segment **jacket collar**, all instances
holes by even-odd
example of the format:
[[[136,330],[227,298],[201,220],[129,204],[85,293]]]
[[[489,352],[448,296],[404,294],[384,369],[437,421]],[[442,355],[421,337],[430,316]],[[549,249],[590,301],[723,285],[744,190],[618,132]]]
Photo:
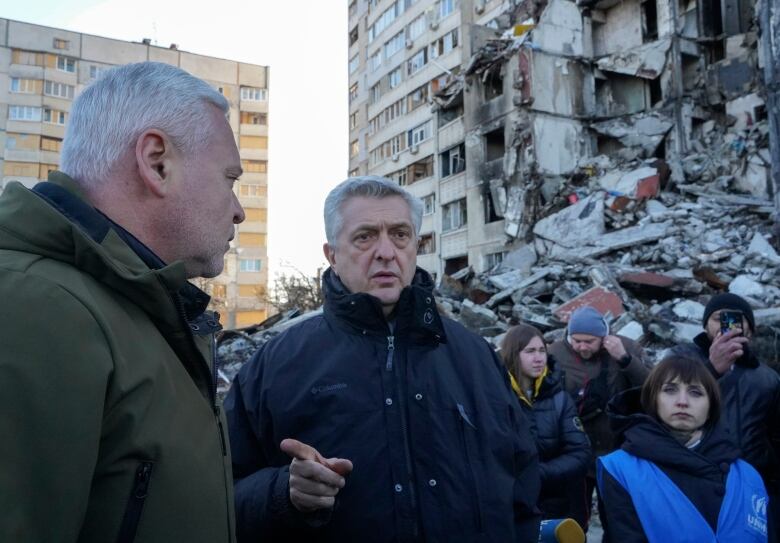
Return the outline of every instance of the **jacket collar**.
[[[426,271],[418,267],[411,284],[403,289],[395,309],[393,335],[410,337],[413,341],[421,343],[431,342],[446,343],[446,337],[442,321],[437,309],[433,291],[433,281]],[[343,284],[332,268],[328,268],[323,275],[323,290],[325,298],[324,311],[326,318],[332,319],[356,333],[385,336],[390,334],[390,327],[383,313],[379,299],[366,293],[352,293]]]
[[[760,364],[757,358],[750,348],[749,344],[745,345],[743,355],[735,361],[736,365],[748,368],[757,368]],[[693,341],[702,352],[707,360],[709,360],[709,350],[712,343],[706,332],[702,332],[693,339]]]

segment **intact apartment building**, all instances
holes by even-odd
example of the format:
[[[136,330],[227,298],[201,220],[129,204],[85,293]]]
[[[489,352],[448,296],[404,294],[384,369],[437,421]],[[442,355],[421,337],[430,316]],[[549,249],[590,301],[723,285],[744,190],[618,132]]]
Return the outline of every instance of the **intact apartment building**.
[[[155,46],[147,38],[140,42],[128,42],[0,18],[0,154],[1,188],[11,181],[18,181],[29,187],[46,178],[49,172],[58,168],[62,143],[72,103],[81,90],[109,67],[148,60],[167,63],[181,68],[206,81],[225,96],[230,104],[229,118],[240,152],[244,173],[235,189],[246,212],[246,221],[239,226],[234,245],[226,256],[225,269],[221,275],[206,282],[205,288],[212,295],[214,308],[220,312],[223,325],[232,328],[258,323],[267,317],[267,307],[260,299],[267,287],[267,231],[268,105],[269,67],[198,55],[179,50],[175,44],[165,47]]]
[[[683,166],[690,140],[711,122],[725,125],[731,117],[747,123],[766,116],[763,98],[755,90],[762,58],[756,47],[753,0],[510,0],[352,0],[349,4],[349,175],[372,174],[388,176],[422,199],[425,205],[418,264],[439,277],[469,266],[479,273],[499,264],[510,251],[528,244],[540,209],[571,192],[578,182],[592,174],[600,156],[631,172],[649,164],[659,172],[670,170],[673,181],[684,184]],[[767,167],[756,167],[736,183],[760,196],[766,189]]]

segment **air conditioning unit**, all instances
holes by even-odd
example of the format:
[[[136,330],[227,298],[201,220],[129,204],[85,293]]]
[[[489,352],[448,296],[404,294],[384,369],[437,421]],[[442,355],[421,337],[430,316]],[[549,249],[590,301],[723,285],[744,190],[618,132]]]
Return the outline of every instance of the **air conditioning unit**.
[[[411,39],[407,38],[405,42],[405,46],[407,49],[411,49],[414,45],[414,41]]]
[[[419,149],[418,145],[411,145],[409,149],[409,152],[412,154],[416,154],[418,153]]]
[[[394,154],[391,156],[391,160],[395,162],[397,162],[399,159],[399,154]]]
[[[434,30],[438,29],[439,25],[439,21],[436,19],[434,19],[430,21],[429,26],[431,30]]]
[[[478,4],[475,4],[474,9],[475,13],[480,14],[481,14],[485,11],[485,7],[484,4],[480,3],[476,3]]]

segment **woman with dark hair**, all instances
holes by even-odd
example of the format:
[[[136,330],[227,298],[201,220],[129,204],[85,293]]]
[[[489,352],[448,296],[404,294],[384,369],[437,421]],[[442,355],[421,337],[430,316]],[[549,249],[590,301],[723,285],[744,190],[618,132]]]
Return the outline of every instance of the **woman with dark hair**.
[[[766,518],[767,494],[760,476],[752,466],[739,459],[740,452],[718,423],[720,412],[720,395],[717,383],[703,363],[686,357],[672,356],[664,359],[653,369],[642,388],[629,390],[613,398],[607,409],[613,430],[625,440],[621,449],[597,460],[597,479],[605,505],[607,520],[605,526],[610,540],[622,542],[676,543],[729,542],[750,543],[767,541]]]
[[[542,488],[539,503],[544,519],[572,518],[585,528],[587,522],[588,505],[585,494],[585,476],[591,457],[590,443],[578,419],[575,404],[562,387],[562,375],[555,369],[553,360],[548,358],[543,335],[534,327],[522,324],[512,328],[506,333],[501,346],[501,354],[504,364],[510,375],[512,386],[524,406],[532,412],[537,430],[537,444]]]

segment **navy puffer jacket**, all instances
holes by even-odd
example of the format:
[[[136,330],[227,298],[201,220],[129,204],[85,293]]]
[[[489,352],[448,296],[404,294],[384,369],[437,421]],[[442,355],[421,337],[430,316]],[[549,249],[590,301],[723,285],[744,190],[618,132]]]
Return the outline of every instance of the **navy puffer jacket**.
[[[311,318],[269,341],[239,373],[226,402],[234,469],[238,541],[359,541],[388,542],[405,541],[448,542],[537,541],[538,519],[535,508],[539,487],[537,455],[528,424],[497,357],[486,342],[453,321],[438,316],[429,275],[418,269],[414,282],[401,293],[392,332],[375,297],[349,293],[330,269],[322,279],[327,301],[322,315]],[[290,436],[314,447],[325,456],[348,458],[355,464],[331,514],[305,518],[289,504],[289,458],[278,449],[281,441]]]

